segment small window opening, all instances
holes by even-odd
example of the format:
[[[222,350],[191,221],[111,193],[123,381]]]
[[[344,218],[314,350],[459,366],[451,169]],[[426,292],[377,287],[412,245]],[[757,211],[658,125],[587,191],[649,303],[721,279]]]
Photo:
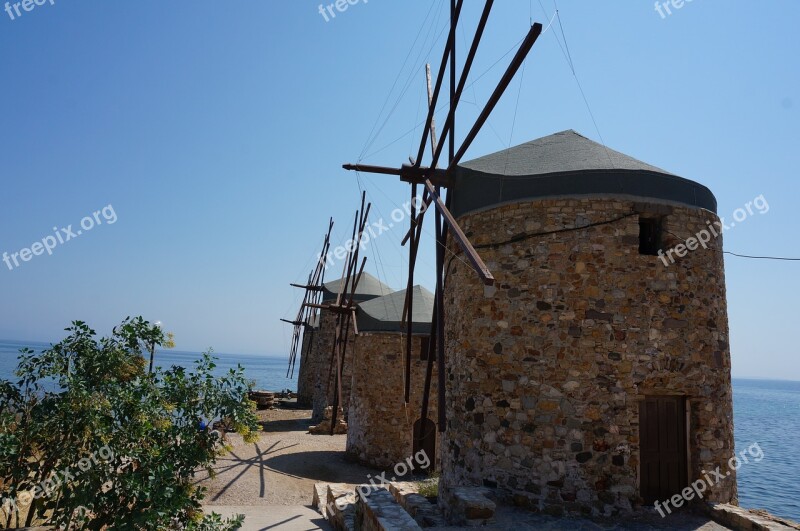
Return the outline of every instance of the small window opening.
[[[429,348],[430,345],[429,336],[420,336],[419,338],[420,356],[420,360],[424,361],[428,360]]]
[[[659,218],[649,218],[639,217],[639,224],[640,229],[639,238],[639,254],[646,255],[657,255],[661,247],[662,233],[662,220]]]

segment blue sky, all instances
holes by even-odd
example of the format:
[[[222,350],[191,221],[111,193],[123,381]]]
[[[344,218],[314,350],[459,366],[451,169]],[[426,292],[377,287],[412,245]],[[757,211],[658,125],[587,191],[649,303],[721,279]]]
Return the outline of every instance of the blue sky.
[[[0,213],[0,252],[17,252],[71,224],[76,232],[83,218],[99,211],[92,229],[10,270],[0,262],[0,338],[53,341],[73,318],[85,320],[104,333],[127,315],[142,315],[174,331],[179,349],[284,355],[291,330],[277,320],[295,314],[300,294],[287,285],[307,277],[330,215],[336,219],[335,242],[345,241],[360,192],[355,176],[339,168],[346,161],[398,165],[417,149],[424,103],[424,62],[438,63],[444,39],[445,1],[360,1],[326,22],[313,1],[73,2],[49,1],[13,19],[0,10],[0,74],[3,108],[0,143],[3,182]],[[755,215],[725,235],[725,249],[746,254],[797,256],[800,152],[798,1],[784,0],[759,3],[694,1],[662,18],[650,2],[559,1],[560,17],[544,34],[466,158],[472,158],[565,129],[574,129],[622,152],[711,187],[724,217],[762,193],[771,207],[766,215]],[[794,333],[800,263],[726,258],[734,376],[800,379],[800,364]],[[473,71],[480,78],[466,91],[456,126],[461,137],[471,125],[511,56],[489,69],[523,37],[531,17],[547,25],[554,11],[553,0],[497,2]],[[406,261],[398,227],[370,244],[368,269],[394,287],[402,288]],[[361,176],[378,220],[407,199],[408,187],[389,177]],[[468,1],[459,40],[462,60],[482,3]],[[559,44],[562,26],[572,60],[598,126],[594,125]],[[421,281],[431,286],[432,244],[428,241],[417,270]],[[101,210],[110,204],[117,221],[110,225]]]

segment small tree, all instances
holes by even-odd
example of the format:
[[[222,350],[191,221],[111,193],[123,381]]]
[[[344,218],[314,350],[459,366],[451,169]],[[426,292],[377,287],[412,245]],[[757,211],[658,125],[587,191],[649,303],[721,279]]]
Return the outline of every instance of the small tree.
[[[241,366],[218,378],[211,374],[216,366],[210,354],[204,354],[191,373],[180,367],[147,373],[145,356],[151,345],[163,345],[166,339],[163,331],[140,318],[125,320],[110,337],[97,340],[95,332],[82,322],[73,322],[67,338],[39,355],[23,349],[17,373],[19,382],[0,380],[0,484],[6,526],[42,522],[63,528],[102,529],[236,529],[242,518],[224,522],[217,516],[202,516],[201,503],[205,491],[191,482],[198,470],[211,469],[221,451],[221,435],[210,427],[223,418],[250,443],[257,438],[258,426],[253,403],[247,399],[248,385]]]

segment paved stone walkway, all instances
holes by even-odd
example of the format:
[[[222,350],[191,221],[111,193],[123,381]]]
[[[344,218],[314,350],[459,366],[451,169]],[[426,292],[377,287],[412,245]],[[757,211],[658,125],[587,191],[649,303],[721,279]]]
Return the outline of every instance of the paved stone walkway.
[[[206,513],[215,512],[229,518],[238,514],[244,514],[246,518],[241,531],[312,531],[317,530],[332,531],[331,527],[317,511],[310,507],[302,506],[205,506]]]
[[[244,443],[236,433],[228,436],[232,451],[218,459],[214,469],[216,476],[212,479],[203,471],[198,474],[196,482],[208,488],[205,499],[205,504],[217,506],[273,506],[282,505],[295,506],[310,505],[314,483],[320,481],[335,483],[362,484],[377,471],[345,460],[346,435],[309,435],[307,431],[310,424],[310,411],[286,412],[277,411],[285,415],[294,414],[300,418],[288,418],[267,423],[266,430],[255,444]]]

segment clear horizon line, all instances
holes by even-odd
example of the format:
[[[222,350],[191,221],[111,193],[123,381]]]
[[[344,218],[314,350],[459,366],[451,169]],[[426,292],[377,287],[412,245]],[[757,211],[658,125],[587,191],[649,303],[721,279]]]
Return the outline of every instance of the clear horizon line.
[[[212,355],[241,355],[251,357],[259,356],[271,358],[281,358],[286,356],[288,362],[288,355],[282,354],[259,353],[247,352],[227,352],[210,347],[203,350],[189,350],[167,349],[158,348],[155,352],[166,352],[192,354],[202,354],[209,351],[209,349],[213,350]],[[58,342],[48,341],[22,340],[15,339],[0,338],[0,343],[11,343],[23,345],[30,344],[36,346],[51,346]]]

